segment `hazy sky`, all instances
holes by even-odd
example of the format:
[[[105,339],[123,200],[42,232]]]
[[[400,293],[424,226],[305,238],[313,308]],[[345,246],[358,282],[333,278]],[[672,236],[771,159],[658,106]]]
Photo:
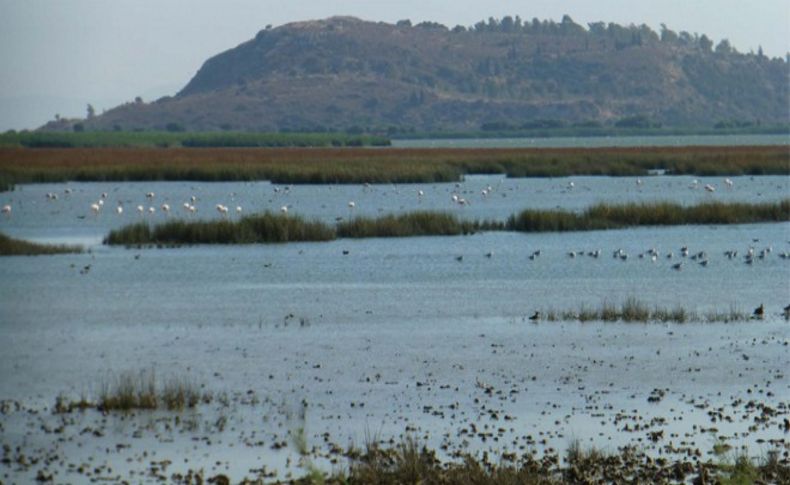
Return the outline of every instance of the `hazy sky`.
[[[33,128],[58,115],[84,117],[87,103],[92,103],[98,112],[142,95],[146,101],[174,93],[186,84],[207,58],[248,40],[268,24],[276,26],[293,21],[322,18],[334,15],[352,15],[367,20],[392,22],[409,17],[413,22],[432,20],[451,26],[459,24],[468,26],[488,17],[516,16],[559,20],[566,13],[582,26],[595,21],[646,24],[658,31],[662,22],[674,30],[708,35],[716,42],[726,37],[742,53],[762,47],[767,56],[784,56],[790,49],[790,2],[783,0],[567,0],[269,0],[0,0],[0,130]]]

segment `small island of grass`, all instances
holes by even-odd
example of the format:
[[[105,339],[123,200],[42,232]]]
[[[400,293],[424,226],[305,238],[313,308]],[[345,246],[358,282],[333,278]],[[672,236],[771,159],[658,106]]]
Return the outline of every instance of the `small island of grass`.
[[[790,221],[790,198],[781,201],[757,204],[710,202],[688,207],[668,202],[636,204],[597,204],[580,213],[566,210],[541,210],[529,209],[512,216],[506,221],[469,221],[444,212],[418,212],[374,218],[360,217],[340,222],[334,226],[318,221],[308,221],[297,215],[267,213],[242,217],[238,220],[192,221],[176,220],[152,226],[145,222],[136,223],[110,232],[103,243],[114,245],[240,244],[328,241],[340,238],[359,238],[462,235],[485,231],[542,232],[582,231],[616,229],[641,226],[657,226],[699,224],[736,224]]]
[[[0,233],[0,256],[15,256],[19,255],[24,256],[42,255],[72,253],[79,253],[83,251],[82,247],[69,245],[55,245],[41,244],[12,238],[4,234]]]

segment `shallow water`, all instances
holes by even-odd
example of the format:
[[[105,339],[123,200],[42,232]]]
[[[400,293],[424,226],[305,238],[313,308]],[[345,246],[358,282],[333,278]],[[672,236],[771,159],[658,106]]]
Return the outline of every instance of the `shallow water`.
[[[288,433],[296,426],[306,426],[308,442],[322,452],[315,459],[328,471],[327,442],[362,445],[371,434],[385,440],[411,434],[434,447],[448,444],[447,453],[563,449],[575,438],[609,450],[631,444],[671,456],[673,448],[700,448],[704,455],[722,438],[755,454],[789,446],[780,424],[789,411],[790,326],[780,316],[790,297],[790,260],[778,256],[790,250],[790,223],[723,226],[686,226],[556,234],[487,233],[472,236],[353,240],[279,245],[211,246],[137,250],[99,245],[108,229],[144,218],[186,217],[180,204],[196,194],[200,211],[193,217],[218,218],[214,204],[241,205],[245,213],[289,205],[289,211],[329,222],[354,215],[427,209],[450,210],[466,217],[502,219],[523,207],[560,207],[579,210],[594,202],[675,200],[688,205],[704,200],[775,201],[789,194],[787,177],[737,177],[729,190],[717,179],[700,178],[693,190],[691,177],[646,177],[640,186],[632,178],[579,177],[538,181],[469,176],[465,183],[391,186],[296,186],[276,192],[270,183],[159,183],[30,185],[0,197],[13,205],[13,216],[0,220],[1,232],[46,242],[77,242],[91,246],[86,254],[1,258],[0,267],[0,400],[18,401],[26,410],[0,415],[0,441],[34,455],[48,451],[68,462],[110,463],[115,477],[146,472],[152,458],[173,460],[173,468],[224,471],[237,480],[264,464],[280,474],[301,472]],[[57,394],[95,396],[104,382],[121,372],[154,368],[159,376],[188,376],[214,394],[229,393],[229,404],[210,403],[179,416],[178,426],[170,412],[104,417],[93,411],[63,419],[49,412]],[[682,306],[699,313],[766,306],[766,321],[735,324],[682,324],[528,323],[532,312],[621,302],[632,295],[650,306]],[[686,257],[682,271],[673,270],[682,245],[708,254],[706,268]],[[33,479],[38,468],[0,467],[0,477],[10,481]],[[755,399],[778,412],[754,429],[754,409],[743,404]],[[136,214],[136,204],[158,207],[167,200],[174,213]],[[52,464],[59,481],[80,482],[86,476]],[[749,248],[772,250],[749,266],[742,257]],[[106,191],[105,208],[95,217],[88,207]],[[37,431],[63,425],[67,440],[53,441],[52,433]],[[473,201],[463,208],[451,204],[453,192]],[[658,404],[646,401],[656,388],[667,391]],[[651,248],[660,252],[656,262],[638,256]],[[612,251],[622,248],[629,256],[627,262],[612,258]],[[655,444],[648,440],[648,431],[665,432]],[[719,190],[710,194],[698,187],[715,183]],[[120,199],[126,210],[120,217],[113,210]],[[739,250],[739,258],[726,259],[725,250]],[[731,418],[712,421],[711,410]],[[58,201],[47,201],[46,192],[59,193]],[[308,403],[304,419],[297,418],[303,402]],[[599,259],[580,254],[601,249]],[[486,198],[479,192],[490,185],[494,191]],[[224,416],[229,424],[221,430],[216,424]],[[81,432],[100,428],[102,436]],[[283,451],[271,447],[285,441]]]

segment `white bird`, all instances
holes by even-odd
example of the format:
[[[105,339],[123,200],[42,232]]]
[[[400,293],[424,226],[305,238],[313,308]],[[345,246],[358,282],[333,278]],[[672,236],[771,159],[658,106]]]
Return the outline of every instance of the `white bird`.
[[[161,208],[163,212],[167,212],[166,213],[170,211],[170,207],[169,204],[165,203],[166,204],[162,204]]]
[[[10,204],[7,204],[2,207],[2,213],[10,215],[12,211],[12,208]]]
[[[145,209],[144,209],[143,205],[138,205],[137,207],[137,211],[141,214],[143,213]]]
[[[286,206],[282,206],[280,209],[281,212],[285,214],[286,213],[288,212],[288,207]]]
[[[97,202],[99,206],[103,206],[104,205],[104,201],[100,199],[101,200],[97,200],[99,201]]]
[[[239,213],[243,212],[242,211],[242,207],[241,206],[237,206],[236,208],[236,212]]]
[[[221,204],[217,204],[216,207],[217,211],[223,216],[227,214],[228,210],[229,209],[225,206]]]
[[[422,190],[418,190],[417,193],[418,197],[420,197],[424,196],[424,191]]]
[[[714,192],[716,190],[715,187],[709,184],[706,184],[704,187],[706,191],[710,192]]]
[[[191,213],[195,213],[197,210],[197,208],[193,205],[189,205],[188,210]]]
[[[725,178],[724,181],[728,188],[732,188],[733,186],[733,182],[731,179],[727,178]]]
[[[116,209],[117,214],[119,214],[119,215],[123,213],[123,207],[119,205]]]
[[[574,182],[572,181],[568,183],[567,188],[569,189],[573,189],[575,186]]]
[[[152,214],[154,213],[156,209],[152,206],[148,208],[148,212]]]
[[[184,209],[184,210],[189,211],[190,207],[190,204],[188,202],[184,202],[182,205]]]
[[[146,194],[146,198],[153,199],[155,197],[155,193],[153,192],[149,192],[147,193]]]
[[[96,203],[92,203],[90,207],[94,214],[98,214],[98,213],[100,209],[100,205]]]
[[[641,178],[637,178],[636,180],[636,184],[637,186],[641,186],[643,184],[643,180],[642,182]]]
[[[351,209],[355,208],[355,202],[353,201],[349,201],[348,203],[348,207]]]

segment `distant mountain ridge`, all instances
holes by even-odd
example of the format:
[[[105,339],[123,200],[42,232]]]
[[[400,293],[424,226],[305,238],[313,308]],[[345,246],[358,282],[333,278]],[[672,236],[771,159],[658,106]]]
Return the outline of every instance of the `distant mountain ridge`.
[[[531,20],[509,17],[451,29],[433,22],[414,25],[407,21],[391,24],[341,17],[293,23],[260,31],[253,39],[207,60],[185,87],[174,96],[151,102],[128,103],[81,122],[87,130],[233,130],[244,131],[323,130],[459,131],[552,125],[711,126],[717,123],[786,123],[790,122],[788,87],[789,72],[787,59],[768,59],[760,53],[739,54],[725,40],[714,46],[708,37],[638,26],[597,23],[582,28],[566,15],[561,22]]]

